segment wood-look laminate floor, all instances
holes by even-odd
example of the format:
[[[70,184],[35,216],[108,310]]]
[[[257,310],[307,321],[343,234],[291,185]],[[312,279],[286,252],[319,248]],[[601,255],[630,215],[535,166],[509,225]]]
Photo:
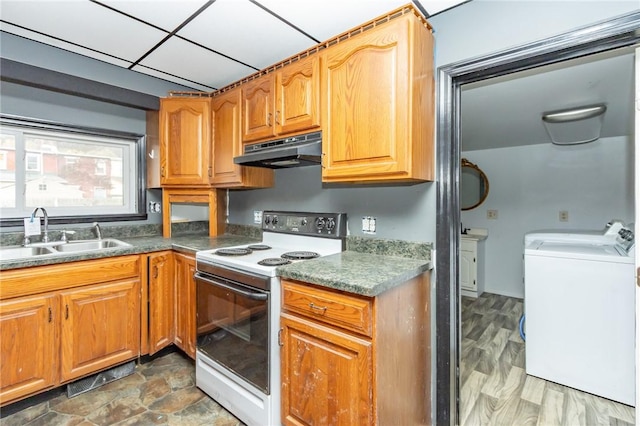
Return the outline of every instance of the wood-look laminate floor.
[[[460,423],[465,426],[486,425],[568,425],[572,426],[613,425],[635,425],[635,408],[525,374],[525,347],[519,333],[519,321],[523,311],[523,300],[494,294],[485,293],[477,299],[462,297],[462,319],[461,334],[462,340],[460,374]]]

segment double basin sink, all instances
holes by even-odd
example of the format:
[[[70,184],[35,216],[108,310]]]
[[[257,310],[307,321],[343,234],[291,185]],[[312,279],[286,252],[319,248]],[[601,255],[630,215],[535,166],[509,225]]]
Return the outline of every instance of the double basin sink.
[[[26,246],[12,246],[0,247],[0,261],[5,260],[9,260],[26,259],[43,256],[75,253],[78,254],[85,252],[91,252],[122,247],[130,247],[131,244],[111,238],[105,239],[83,240],[74,240],[66,242],[61,241],[46,243],[36,243]]]

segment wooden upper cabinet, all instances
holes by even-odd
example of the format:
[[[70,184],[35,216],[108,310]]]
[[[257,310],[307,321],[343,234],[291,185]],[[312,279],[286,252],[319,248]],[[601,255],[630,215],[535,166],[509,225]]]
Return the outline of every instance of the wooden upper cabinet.
[[[424,22],[412,13],[408,13],[329,48],[323,53],[322,76],[322,92],[326,98],[322,110],[324,167],[322,172],[323,182],[418,182],[433,179],[434,98],[432,36]]]
[[[210,98],[177,98],[161,98],[160,115],[160,157],[161,185],[166,186],[184,185],[193,186],[209,186],[211,157],[210,140],[211,129],[210,122]]]
[[[243,142],[254,141],[275,136],[274,117],[275,102],[274,91],[274,74],[271,73],[241,85],[242,91],[243,131],[242,136]]]
[[[276,75],[276,101],[275,118],[276,132],[281,135],[320,127],[320,58],[316,55],[283,67]]]
[[[57,297],[49,295],[30,297],[24,297],[0,302],[1,359],[0,368],[0,405],[16,399],[55,386],[58,380],[58,368],[59,342],[57,338],[59,325]]]
[[[241,137],[242,121],[241,104],[242,106],[241,89],[239,87],[214,97],[212,101],[212,141],[213,173],[211,181],[214,187],[249,188],[269,187],[273,186],[273,171],[269,169],[241,166],[234,163],[233,158],[242,154],[242,141]]]
[[[278,136],[284,136],[320,127],[320,58],[316,55],[287,65],[275,72],[267,74],[247,83],[242,86],[243,96],[243,131],[242,138],[243,142],[250,142],[272,138]]]

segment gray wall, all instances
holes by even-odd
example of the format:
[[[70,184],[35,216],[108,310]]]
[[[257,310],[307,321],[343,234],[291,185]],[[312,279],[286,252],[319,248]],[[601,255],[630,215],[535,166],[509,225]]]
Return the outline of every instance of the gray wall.
[[[432,182],[408,186],[378,187],[363,187],[351,185],[347,187],[323,187],[321,180],[321,166],[310,166],[298,168],[275,170],[275,188],[246,191],[230,191],[230,223],[253,224],[253,210],[282,210],[324,212],[346,212],[349,218],[348,225],[350,235],[363,235],[361,228],[361,216],[373,216],[377,218],[377,231],[376,236],[384,238],[394,238],[412,241],[434,241],[429,236],[429,223],[435,221],[435,209],[428,210],[429,203],[425,202],[431,194],[435,192],[435,186]]]
[[[525,233],[542,229],[578,229],[603,230],[606,223],[613,218],[620,219],[627,223],[634,222],[634,196],[633,137],[628,137],[603,138],[591,143],[572,146],[557,146],[550,143],[505,148],[470,151],[464,153],[465,157],[476,164],[487,174],[490,184],[490,191],[484,203],[476,209],[462,212],[462,222],[465,227],[488,229],[488,238],[479,244],[485,244],[484,259],[479,259],[485,266],[485,292],[523,298],[524,293],[522,253]],[[487,209],[498,210],[498,219],[488,220],[486,214]],[[559,222],[559,210],[567,211],[570,215],[567,222]]]

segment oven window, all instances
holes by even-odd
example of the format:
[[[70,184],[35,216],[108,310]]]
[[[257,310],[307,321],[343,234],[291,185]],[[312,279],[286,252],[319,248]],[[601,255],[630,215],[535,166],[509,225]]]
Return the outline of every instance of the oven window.
[[[235,283],[231,284],[225,281],[222,286],[213,279],[197,279],[197,348],[214,361],[222,365],[268,394],[268,364],[269,300],[264,298],[268,293]],[[256,296],[266,300],[256,300]]]

